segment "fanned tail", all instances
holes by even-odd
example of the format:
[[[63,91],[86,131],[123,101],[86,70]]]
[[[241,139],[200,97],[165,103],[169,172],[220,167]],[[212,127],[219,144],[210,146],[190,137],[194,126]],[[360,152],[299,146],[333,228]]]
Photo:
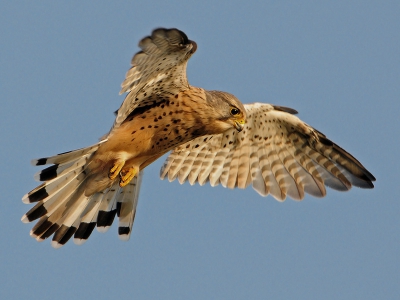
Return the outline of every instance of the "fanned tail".
[[[46,158],[34,159],[31,164],[38,165],[53,164],[53,165],[35,174],[34,178],[44,182],[21,198],[24,203],[37,203],[20,219],[25,223],[40,219],[31,230],[30,235],[40,242],[53,235],[52,246],[58,248],[62,246],[73,236],[75,244],[83,244],[89,237],[96,225],[100,231],[105,232],[111,225],[117,213],[119,218],[119,235],[122,240],[129,239],[137,205],[142,171],[126,186],[121,188],[116,180],[111,186],[103,191],[89,195],[85,194],[86,185],[90,177],[87,173],[88,163],[95,152],[104,141],[98,142],[98,144]]]

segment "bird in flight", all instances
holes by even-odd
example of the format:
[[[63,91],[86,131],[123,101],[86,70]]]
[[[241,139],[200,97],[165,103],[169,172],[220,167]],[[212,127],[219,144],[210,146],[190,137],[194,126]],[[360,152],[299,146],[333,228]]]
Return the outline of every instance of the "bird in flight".
[[[210,91],[189,85],[186,75],[187,62],[198,47],[181,30],[158,28],[139,42],[140,51],[134,55],[120,93],[127,93],[124,101],[116,113],[116,119],[110,131],[95,145],[32,161],[33,165],[52,165],[35,174],[34,178],[43,183],[22,197],[23,203],[37,203],[21,218],[24,223],[39,219],[30,232],[31,236],[40,241],[52,236],[52,246],[59,249],[73,236],[75,243],[82,244],[87,240],[95,227],[102,233],[111,227],[116,214],[119,218],[118,235],[123,240],[129,239],[136,212],[143,169],[167,152],[172,150],[161,170],[161,178],[171,181],[178,179],[180,183],[220,185],[230,188],[245,188],[250,185],[262,196],[271,195],[280,202],[288,196],[296,200],[304,199],[305,193],[318,197],[326,196],[326,186],[339,191],[347,191],[353,186],[364,188],[373,188],[374,176],[355,158],[320,132],[297,118],[295,109],[263,103],[243,104],[232,94],[219,91]]]

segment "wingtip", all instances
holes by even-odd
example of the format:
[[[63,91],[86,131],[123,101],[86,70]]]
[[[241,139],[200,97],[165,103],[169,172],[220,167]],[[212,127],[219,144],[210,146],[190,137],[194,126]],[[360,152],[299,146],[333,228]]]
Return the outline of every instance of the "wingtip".
[[[367,172],[366,175],[371,182],[371,183],[373,188],[374,186],[372,183],[373,182],[377,181],[376,180],[376,179],[372,173],[371,173],[367,170],[365,171]]]
[[[373,180],[369,181],[364,182],[366,183],[366,184],[362,186],[358,186],[361,188],[368,189],[373,189],[375,187],[372,181],[375,181]]]

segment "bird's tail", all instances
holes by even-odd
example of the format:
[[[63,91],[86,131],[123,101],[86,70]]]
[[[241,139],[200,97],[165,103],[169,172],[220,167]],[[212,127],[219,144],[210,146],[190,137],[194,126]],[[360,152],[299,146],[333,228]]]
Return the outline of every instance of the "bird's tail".
[[[101,232],[107,231],[111,225],[117,213],[119,220],[119,237],[123,240],[129,239],[136,211],[142,175],[142,171],[127,185],[121,189],[117,179],[109,188],[89,196],[85,196],[85,188],[88,177],[86,170],[88,163],[95,152],[104,141],[102,141],[94,145],[46,158],[42,158],[32,161],[32,165],[39,165],[54,164],[34,175],[34,179],[44,182],[21,198],[24,203],[35,203],[37,204],[22,217],[22,222],[27,223],[39,219],[29,234],[40,242],[53,235],[52,246],[58,248],[62,246],[74,235],[74,242],[81,245],[88,239],[95,226]]]

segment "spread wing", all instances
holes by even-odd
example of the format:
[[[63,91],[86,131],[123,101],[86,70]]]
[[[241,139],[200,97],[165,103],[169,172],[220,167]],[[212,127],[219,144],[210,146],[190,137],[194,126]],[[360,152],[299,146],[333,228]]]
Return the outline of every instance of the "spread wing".
[[[278,200],[282,201],[288,196],[297,200],[303,199],[305,192],[317,197],[322,197],[326,195],[325,185],[337,190],[345,191],[350,189],[352,185],[363,188],[372,188],[375,179],[372,174],[365,169],[357,159],[340,147],[328,139],[320,132],[309,126],[294,115],[295,110],[266,104],[256,103],[245,106],[247,113],[247,122],[244,130],[240,133],[233,129],[222,134],[204,136],[182,145],[174,150],[167,159],[161,170],[161,179],[168,178],[171,182],[177,178],[183,184],[187,179],[192,185],[197,182],[202,185],[209,181],[213,187],[219,184],[229,188],[245,188],[251,184],[258,193],[263,196],[270,194]]]
[[[121,89],[120,94],[128,92],[127,96],[118,111],[114,126],[119,126],[135,108],[150,105],[156,103],[163,94],[173,95],[180,91],[187,89],[189,86],[186,75],[186,70],[187,62],[191,55],[196,51],[197,47],[196,43],[189,40],[185,33],[177,29],[166,29],[160,28],[153,31],[151,35],[142,39],[139,43],[141,50],[133,56],[131,63],[132,66],[127,73]]]

